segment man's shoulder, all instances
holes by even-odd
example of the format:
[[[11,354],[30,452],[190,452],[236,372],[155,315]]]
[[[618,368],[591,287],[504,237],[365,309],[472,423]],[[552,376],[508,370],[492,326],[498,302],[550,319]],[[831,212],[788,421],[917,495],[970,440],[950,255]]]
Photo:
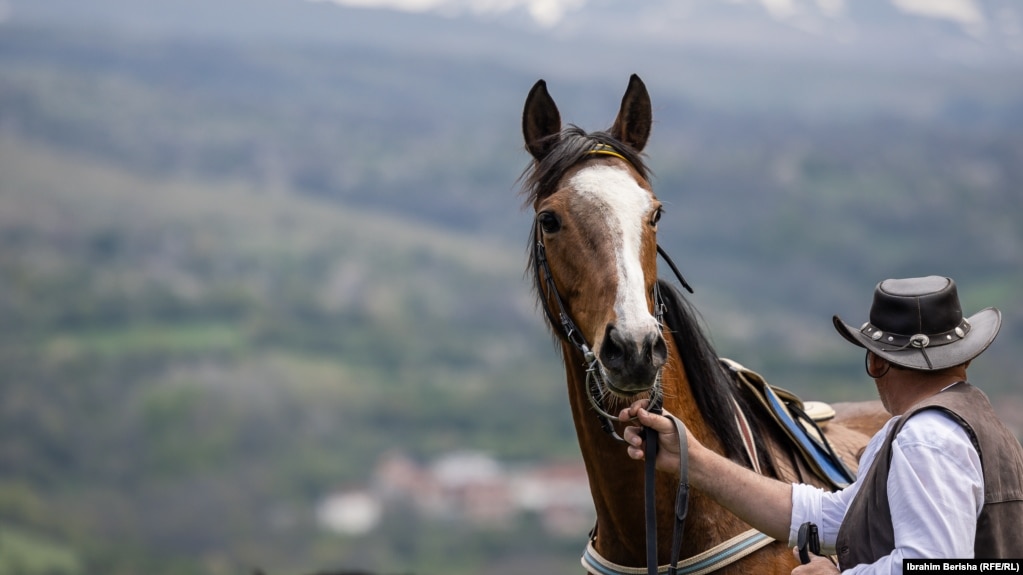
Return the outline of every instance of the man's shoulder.
[[[980,486],[983,482],[982,464],[979,450],[971,435],[960,421],[944,410],[936,409],[925,409],[911,415],[893,441],[893,452],[900,452],[905,460],[915,467],[920,466],[947,470],[956,469],[961,478],[972,478],[972,482]]]
[[[903,424],[896,437],[896,442],[903,444],[911,443],[940,446],[950,440],[960,443],[972,444],[969,433],[965,427],[963,421],[946,410],[938,408],[931,408],[917,411],[911,414]]]

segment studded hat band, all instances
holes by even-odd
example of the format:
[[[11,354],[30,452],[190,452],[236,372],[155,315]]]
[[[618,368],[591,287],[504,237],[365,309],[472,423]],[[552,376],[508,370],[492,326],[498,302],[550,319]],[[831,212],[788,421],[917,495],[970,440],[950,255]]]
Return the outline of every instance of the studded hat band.
[[[868,322],[862,325],[860,331],[869,338],[880,343],[885,346],[884,351],[896,351],[912,347],[920,349],[939,346],[953,343],[962,339],[968,334],[971,328],[969,321],[965,317],[954,329],[936,334],[922,334],[906,335],[891,333],[887,333]]]

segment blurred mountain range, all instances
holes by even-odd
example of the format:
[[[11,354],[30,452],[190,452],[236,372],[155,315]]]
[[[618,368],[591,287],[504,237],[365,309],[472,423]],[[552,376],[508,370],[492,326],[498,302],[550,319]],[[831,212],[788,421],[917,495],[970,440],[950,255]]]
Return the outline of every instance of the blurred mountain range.
[[[729,107],[782,107],[806,112],[846,110],[864,105],[897,105],[924,113],[932,110],[929,95],[950,82],[1017,82],[1023,57],[1023,6],[1012,0],[856,0],[701,0],[625,3],[608,0],[525,0],[514,2],[455,0],[215,0],[151,0],[143,3],[129,0],[4,0],[0,12],[7,25],[53,25],[72,29],[122,31],[136,38],[205,38],[216,41],[283,42],[295,45],[334,45],[373,53],[442,58],[449,62],[472,62],[537,76],[605,83],[634,72],[657,80],[659,88],[709,105]],[[893,77],[916,80],[921,93],[889,94],[886,89]]]
[[[140,34],[205,36],[382,45],[393,49],[411,47],[430,52],[484,48],[483,56],[501,52],[510,60],[520,61],[523,56],[539,57],[528,44],[588,46],[588,54],[605,57],[612,53],[656,59],[658,49],[687,48],[722,51],[749,57],[811,59],[843,58],[870,60],[875,64],[912,58],[961,61],[966,64],[986,66],[1018,60],[1023,50],[1023,7],[1012,0],[699,0],[626,3],[609,0],[526,0],[503,2],[478,0],[194,0],[133,2],[129,0],[6,0],[0,6],[2,21],[18,24],[45,23],[79,27],[124,29]]]

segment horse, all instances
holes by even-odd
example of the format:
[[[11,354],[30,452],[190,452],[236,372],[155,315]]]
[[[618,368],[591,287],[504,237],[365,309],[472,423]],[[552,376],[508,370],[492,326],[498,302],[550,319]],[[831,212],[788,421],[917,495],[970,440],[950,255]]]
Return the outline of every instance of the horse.
[[[640,573],[646,562],[643,465],[629,459],[616,433],[622,424],[611,415],[638,399],[652,398],[682,420],[700,442],[748,468],[758,458],[761,472],[783,480],[825,484],[820,479],[802,475],[783,434],[759,418],[748,395],[741,393],[700,326],[695,309],[672,282],[658,278],[657,228],[664,209],[654,192],[643,155],[652,127],[651,100],[643,81],[633,75],[609,130],[588,133],[574,124],[562,129],[560,113],[543,80],[536,81],[526,99],[521,122],[526,149],[533,158],[521,177],[524,203],[535,211],[530,238],[529,271],[548,326],[560,348],[566,374],[569,402],[597,518],[589,547],[610,564]],[[681,553],[683,559],[697,555],[750,529],[748,525],[695,489],[690,495]],[[842,427],[841,415],[828,425],[829,436],[853,471],[860,451],[887,417],[879,416],[879,401],[855,415],[856,429]],[[786,542],[773,542],[721,569],[717,573],[789,573],[796,563]],[[670,564],[675,478],[660,473],[656,475],[657,557],[659,565]],[[755,438],[752,451],[736,418],[747,418]],[[603,575],[616,572],[614,566],[598,570]]]

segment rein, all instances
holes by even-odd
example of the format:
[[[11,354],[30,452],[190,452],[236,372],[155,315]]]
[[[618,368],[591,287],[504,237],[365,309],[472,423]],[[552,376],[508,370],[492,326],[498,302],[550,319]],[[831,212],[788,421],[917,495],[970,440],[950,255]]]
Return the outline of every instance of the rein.
[[[655,504],[656,498],[655,477],[656,469],[655,462],[658,449],[658,435],[649,428],[645,428],[643,432],[646,441],[645,448],[645,510],[647,537],[647,569],[649,575],[658,575],[656,513]],[[675,515],[672,540],[671,560],[667,575],[676,575],[678,560],[683,539],[685,521],[688,511],[689,492],[688,473],[688,445],[686,431],[681,421],[671,416],[680,440],[679,481],[674,510]]]

